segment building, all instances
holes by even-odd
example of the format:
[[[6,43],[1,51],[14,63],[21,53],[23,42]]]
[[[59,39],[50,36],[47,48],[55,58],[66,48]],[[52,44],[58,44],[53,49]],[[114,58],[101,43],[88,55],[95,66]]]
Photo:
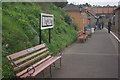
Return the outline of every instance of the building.
[[[80,6],[78,5],[71,4],[67,4],[65,8],[64,7],[65,10],[72,19],[74,23],[77,27],[78,30],[84,30],[84,27],[88,25],[89,23],[90,25],[90,20],[88,16],[89,16],[86,12],[86,10],[82,8],[82,10],[80,10]]]
[[[120,6],[120,0],[118,3],[118,6]]]
[[[109,14],[113,14],[113,12],[116,8],[116,6],[94,6],[93,8],[95,12],[95,14],[99,14],[97,15],[101,14],[104,15],[102,14],[108,15]]]
[[[91,25],[93,28],[96,22],[96,16],[100,16],[98,17],[103,16],[109,17],[113,16],[113,12],[116,8],[116,6],[108,6],[110,5],[106,6],[92,6],[82,5],[82,9],[80,5],[68,4],[67,4],[65,8],[64,8],[68,14],[72,18],[75,25],[77,26],[78,30],[83,30],[85,26],[90,25]],[[102,17],[100,20],[102,20],[103,21]]]
[[[120,6],[118,6],[118,8],[114,10],[115,16],[115,28],[114,26],[115,31],[119,36],[120,34]]]

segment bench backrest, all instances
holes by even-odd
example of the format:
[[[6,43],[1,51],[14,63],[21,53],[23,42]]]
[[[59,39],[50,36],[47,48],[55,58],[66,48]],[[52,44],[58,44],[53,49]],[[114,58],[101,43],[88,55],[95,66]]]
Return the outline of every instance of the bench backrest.
[[[47,49],[45,43],[44,43],[40,45],[37,45],[37,46],[21,51],[7,56],[7,59],[11,62],[9,63],[13,66],[15,73],[15,75],[16,73],[18,77],[19,76],[26,73],[27,72],[23,70],[25,70],[32,65],[35,67],[36,66],[39,64],[40,64],[51,57],[50,53],[49,55],[48,47]]]
[[[82,30],[78,32],[77,35],[78,37],[84,34],[84,31]]]

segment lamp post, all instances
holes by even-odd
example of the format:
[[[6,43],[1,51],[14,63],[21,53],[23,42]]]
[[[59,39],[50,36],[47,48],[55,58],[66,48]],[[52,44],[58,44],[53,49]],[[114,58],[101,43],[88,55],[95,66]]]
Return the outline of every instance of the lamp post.
[[[91,17],[89,16],[88,15],[89,25],[91,25]]]
[[[82,5],[80,3],[79,7],[80,15],[80,25],[81,27],[82,17],[82,13],[81,15],[82,9]]]
[[[80,3],[79,8],[80,12],[82,12],[82,5]]]

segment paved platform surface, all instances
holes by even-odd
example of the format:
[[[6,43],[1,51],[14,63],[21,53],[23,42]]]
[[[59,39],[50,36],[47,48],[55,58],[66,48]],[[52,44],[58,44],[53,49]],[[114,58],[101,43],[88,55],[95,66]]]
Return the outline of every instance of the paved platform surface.
[[[79,42],[74,43],[70,46],[64,50],[62,58],[62,68],[60,69],[55,69],[54,71],[54,67],[52,70],[53,78],[118,78],[118,43],[116,39],[104,29],[102,30],[96,30],[94,34],[92,34],[91,38],[90,38],[84,43],[77,43]]]

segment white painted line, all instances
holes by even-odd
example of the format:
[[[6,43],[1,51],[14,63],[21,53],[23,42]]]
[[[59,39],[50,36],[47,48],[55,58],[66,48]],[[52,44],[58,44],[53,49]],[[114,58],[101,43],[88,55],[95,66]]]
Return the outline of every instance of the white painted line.
[[[110,32],[118,41],[119,43],[120,41],[120,40],[111,30]],[[107,30],[107,28],[104,29]]]
[[[120,41],[120,40],[111,30],[110,32],[118,41],[119,43]]]

